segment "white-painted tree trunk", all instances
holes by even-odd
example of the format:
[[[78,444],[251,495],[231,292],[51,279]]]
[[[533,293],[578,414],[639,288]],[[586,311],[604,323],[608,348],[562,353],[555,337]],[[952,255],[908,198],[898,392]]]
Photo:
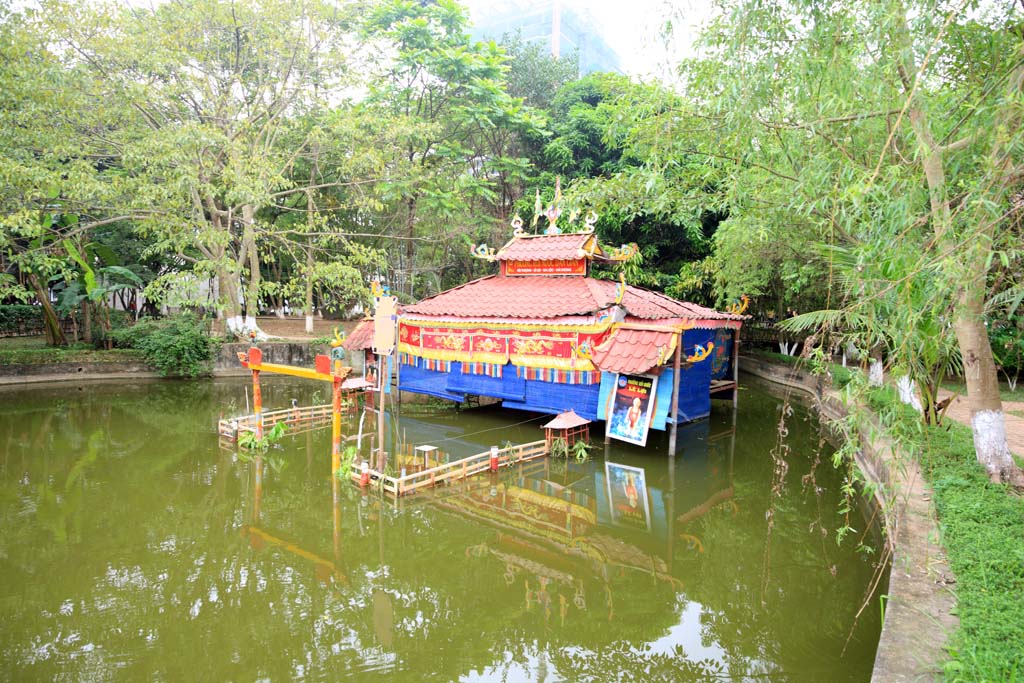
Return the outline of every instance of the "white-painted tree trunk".
[[[312,334],[314,331],[314,320],[313,316],[307,313],[305,316],[305,332],[308,334]]]
[[[225,319],[226,326],[228,331],[238,337],[244,339],[249,339],[254,331],[255,333],[255,341],[265,341],[269,338],[267,334],[259,329],[254,316],[233,316]]]
[[[875,387],[882,386],[884,374],[884,367],[881,359],[871,359],[868,378],[869,382],[869,385]]]
[[[917,394],[915,382],[907,376],[902,376],[897,379],[896,384],[900,400],[904,403],[912,406],[919,413],[923,413],[923,407]]]
[[[975,413],[971,421],[974,443],[977,457],[986,469],[990,476],[994,478],[1004,476],[1015,468],[1013,457],[1008,446],[1004,414],[1002,410],[983,410]]]

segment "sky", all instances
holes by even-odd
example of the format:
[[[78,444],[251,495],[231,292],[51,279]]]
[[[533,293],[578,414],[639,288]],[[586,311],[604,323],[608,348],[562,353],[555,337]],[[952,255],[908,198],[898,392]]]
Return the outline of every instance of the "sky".
[[[710,1],[705,0],[561,0],[566,5],[588,11],[605,40],[620,54],[624,72],[641,77],[652,75],[667,77],[671,62],[692,53],[692,43],[698,29],[711,15]],[[460,0],[469,8],[471,17],[494,0]],[[660,35],[667,18],[672,18],[673,36],[667,45]]]

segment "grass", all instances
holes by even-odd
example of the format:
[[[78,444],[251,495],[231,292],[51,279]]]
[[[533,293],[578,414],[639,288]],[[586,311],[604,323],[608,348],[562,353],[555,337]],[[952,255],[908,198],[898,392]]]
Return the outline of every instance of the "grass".
[[[943,542],[957,580],[955,588],[960,626],[950,642],[950,659],[945,665],[946,681],[1024,681],[1024,498],[1010,495],[1005,486],[991,483],[975,456],[972,433],[968,427],[951,421],[937,427],[924,427],[914,438],[920,448],[922,470],[933,491]],[[897,415],[899,420],[921,421],[916,412],[900,403],[891,387],[871,391],[869,403],[876,412]]]
[[[0,337],[0,365],[42,365],[58,363],[113,361],[134,361],[141,360],[140,353],[130,349],[98,350],[92,344],[79,343],[64,347],[47,347],[44,337]]]
[[[1000,378],[1000,393],[1002,401],[1024,402],[1024,380],[1018,382],[1015,391],[1011,391],[1005,381]],[[942,383],[942,388],[955,393],[966,394],[966,388],[963,382],[958,379],[951,379]]]

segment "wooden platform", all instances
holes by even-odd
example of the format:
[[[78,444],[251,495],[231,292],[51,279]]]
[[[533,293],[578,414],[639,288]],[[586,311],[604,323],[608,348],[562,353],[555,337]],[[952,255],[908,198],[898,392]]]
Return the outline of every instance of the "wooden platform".
[[[736,387],[737,383],[731,380],[712,380],[710,387],[710,393],[713,394],[720,392],[732,390]]]
[[[369,470],[371,484],[391,495],[402,496],[421,489],[433,487],[439,484],[448,484],[490,470],[491,450],[403,476],[393,477],[372,469]],[[498,467],[508,467],[546,456],[548,452],[544,439],[534,442],[498,449]],[[362,470],[357,467],[352,470],[351,478],[354,483],[360,483]]]

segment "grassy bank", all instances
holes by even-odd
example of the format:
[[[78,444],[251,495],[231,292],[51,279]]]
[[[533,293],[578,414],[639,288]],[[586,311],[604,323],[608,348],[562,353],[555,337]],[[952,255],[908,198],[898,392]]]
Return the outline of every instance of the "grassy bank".
[[[133,362],[142,360],[141,354],[133,349],[119,349],[103,350],[97,349],[91,344],[80,343],[64,347],[47,347],[44,337],[9,337],[0,339],[0,365],[44,365],[57,363],[94,362]]]
[[[932,488],[942,536],[956,580],[955,590],[960,627],[951,640],[951,660],[946,663],[946,681],[1024,681],[1024,498],[1009,494],[1005,486],[991,483],[975,456],[971,429],[948,419],[944,425],[908,431],[919,448],[922,471]],[[879,412],[900,413],[900,419],[917,422],[921,419],[912,409],[899,403],[895,391],[884,387],[870,393],[870,407]]]
[[[895,390],[887,387],[871,390],[866,399],[874,412],[885,417],[901,440],[919,455],[922,472],[932,489],[942,537],[957,582],[954,586],[960,627],[950,640],[950,659],[945,665],[945,680],[958,683],[962,681],[1009,682],[1024,681],[1024,499],[1010,494],[1005,486],[991,483],[975,456],[971,428],[948,419],[939,427],[922,425],[920,415],[899,401]],[[835,386],[848,384],[855,370],[833,365],[828,368]],[[772,353],[758,353],[761,358],[794,366],[801,365],[801,359]]]

